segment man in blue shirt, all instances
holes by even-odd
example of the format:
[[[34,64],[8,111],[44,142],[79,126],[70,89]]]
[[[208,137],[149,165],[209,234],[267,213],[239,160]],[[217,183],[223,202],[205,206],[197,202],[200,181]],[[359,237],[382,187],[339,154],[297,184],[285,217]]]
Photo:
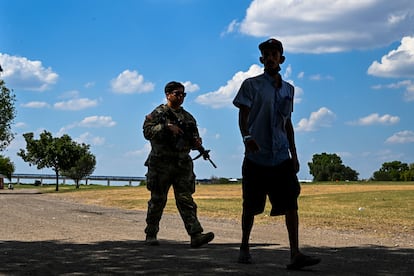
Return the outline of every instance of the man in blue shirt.
[[[304,255],[299,251],[298,226],[298,208],[297,199],[300,193],[300,186],[296,175],[299,170],[299,164],[295,145],[294,132],[291,117],[293,110],[294,87],[282,79],[279,73],[280,66],[284,61],[282,42],[272,38],[258,45],[261,53],[260,61],[264,66],[264,73],[255,77],[249,78],[244,81],[233,103],[239,110],[239,126],[245,146],[245,156],[242,167],[243,181],[242,185],[243,193],[242,239],[238,262],[243,263],[251,263],[252,261],[249,249],[249,240],[254,221],[254,216],[264,211],[267,195],[272,205],[270,216],[284,215],[289,238],[291,258],[291,263],[287,265],[287,269],[299,269],[319,263],[320,259]]]

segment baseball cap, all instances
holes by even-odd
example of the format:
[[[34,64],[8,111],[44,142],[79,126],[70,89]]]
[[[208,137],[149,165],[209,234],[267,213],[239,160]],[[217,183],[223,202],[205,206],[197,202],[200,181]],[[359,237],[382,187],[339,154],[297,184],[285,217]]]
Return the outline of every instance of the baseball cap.
[[[283,47],[282,43],[279,40],[272,38],[269,39],[259,44],[259,50],[262,51],[265,49],[273,48],[278,50],[282,55],[283,53]]]

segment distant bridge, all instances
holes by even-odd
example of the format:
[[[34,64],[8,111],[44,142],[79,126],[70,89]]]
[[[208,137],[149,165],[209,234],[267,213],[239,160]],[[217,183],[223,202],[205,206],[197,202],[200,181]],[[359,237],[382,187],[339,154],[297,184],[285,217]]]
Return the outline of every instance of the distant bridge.
[[[145,177],[141,177],[119,176],[96,176],[92,175],[82,179],[82,180],[86,181],[86,185],[89,183],[87,182],[91,180],[100,181],[105,181],[107,182],[107,186],[110,186],[110,182],[113,181],[124,181],[129,183],[129,187],[130,185],[131,187],[133,182],[138,182],[138,183],[146,179]],[[16,183],[19,184],[21,179],[30,179],[36,181],[40,181],[40,185],[44,184],[43,183],[43,180],[48,179],[56,179],[56,175],[52,174],[13,174],[12,176],[12,180],[16,178]],[[67,180],[71,180],[71,179],[63,176],[59,176],[59,180],[62,180],[64,185],[66,181]]]

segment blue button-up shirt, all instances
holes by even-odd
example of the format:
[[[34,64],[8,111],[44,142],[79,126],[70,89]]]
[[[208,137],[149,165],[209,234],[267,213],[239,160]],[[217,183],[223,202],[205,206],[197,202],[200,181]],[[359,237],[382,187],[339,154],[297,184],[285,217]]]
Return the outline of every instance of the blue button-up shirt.
[[[245,153],[246,157],[256,163],[265,166],[272,166],[277,165],[289,158],[289,143],[286,132],[285,125],[287,120],[291,118],[291,114],[293,110],[294,87],[282,79],[282,86],[276,89],[274,83],[276,80],[266,73],[262,74],[245,80],[242,84],[233,102],[236,107],[247,106],[250,110],[248,121],[248,128],[249,132],[260,148],[258,152],[249,152]]]

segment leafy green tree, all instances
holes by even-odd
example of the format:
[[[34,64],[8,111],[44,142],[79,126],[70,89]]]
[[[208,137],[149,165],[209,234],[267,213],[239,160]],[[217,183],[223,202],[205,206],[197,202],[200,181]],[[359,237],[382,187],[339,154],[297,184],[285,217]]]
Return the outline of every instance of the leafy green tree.
[[[343,165],[340,157],[335,154],[331,154],[323,153],[321,154],[314,154],[311,162],[308,163],[308,165],[314,181],[334,181],[338,180],[340,181],[349,180],[353,181],[358,180],[358,173],[354,170],[347,166]]]
[[[62,171],[67,171],[74,167],[81,158],[84,152],[83,147],[89,149],[89,146],[82,144],[80,145],[72,140],[71,137],[66,134],[60,137],[53,137],[51,133],[47,131],[40,134],[40,139],[36,140],[34,137],[33,133],[28,133],[22,134],[26,142],[26,150],[22,149],[17,153],[25,162],[29,162],[30,165],[36,165],[38,169],[51,168],[55,171],[56,177],[56,191],[59,191],[59,176]]]
[[[67,170],[63,170],[61,173],[62,175],[72,179],[75,181],[77,190],[79,188],[79,184],[80,180],[87,176],[91,175],[95,169],[96,161],[96,159],[94,155],[89,152],[89,146],[83,146],[83,145],[79,147],[80,153],[80,157],[76,162],[73,167]]]
[[[409,165],[409,169],[406,171],[402,172],[402,180],[405,181],[414,181],[414,163],[412,163]]]
[[[5,176],[11,181],[12,174],[14,173],[15,167],[13,162],[7,157],[0,155],[0,174],[4,175]]]
[[[409,167],[407,163],[403,163],[400,161],[394,161],[390,162],[387,162],[383,163],[381,168],[377,171],[373,173],[373,175],[372,179],[376,181],[402,181],[404,180],[404,176],[407,171],[409,171]]]
[[[0,151],[4,150],[10,143],[14,139],[14,135],[11,130],[11,126],[15,117],[16,113],[14,104],[15,102],[15,95],[6,86],[4,81],[0,78]]]

